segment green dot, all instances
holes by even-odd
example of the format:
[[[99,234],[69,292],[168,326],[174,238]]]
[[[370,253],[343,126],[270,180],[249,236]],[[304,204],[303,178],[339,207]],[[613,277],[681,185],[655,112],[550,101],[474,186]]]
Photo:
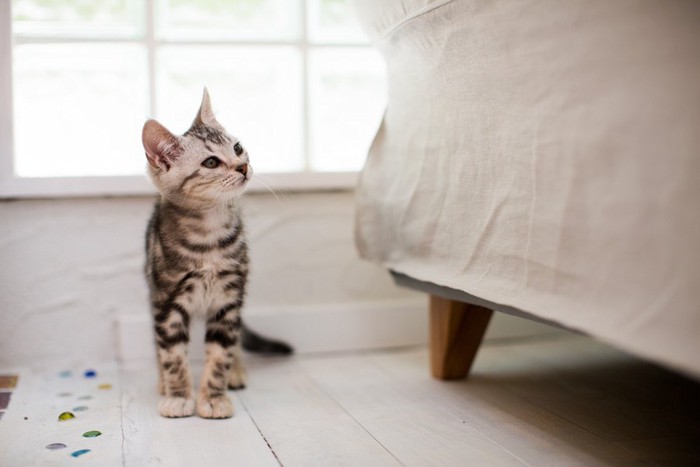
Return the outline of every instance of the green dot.
[[[88,431],[83,434],[83,437],[89,438],[101,436],[99,435],[103,434],[99,431],[95,430],[91,431]]]

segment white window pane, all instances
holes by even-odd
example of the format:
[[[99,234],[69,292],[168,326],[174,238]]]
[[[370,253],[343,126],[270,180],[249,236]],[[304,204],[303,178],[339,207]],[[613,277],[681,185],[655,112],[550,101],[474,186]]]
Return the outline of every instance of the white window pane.
[[[347,0],[307,0],[308,29],[308,33],[310,41],[316,43],[353,43],[360,44],[368,42],[366,35],[357,22]]]
[[[299,1],[284,0],[160,0],[158,7],[157,35],[169,39],[204,39],[211,40],[222,39],[267,40],[296,38],[299,34]]]
[[[104,0],[98,1],[76,0],[12,0],[13,32],[18,35],[41,36],[47,35],[60,36],[87,36],[91,37],[114,36],[132,36],[143,31],[144,4],[143,0]]]
[[[21,45],[14,48],[14,105],[15,165],[17,175],[26,177],[113,175],[128,175],[145,173],[144,157],[140,139],[142,124],[147,113],[146,54],[144,49],[139,45],[52,44],[48,45]]]
[[[218,120],[229,132],[239,138],[250,153],[252,165],[257,172],[276,172],[301,170],[304,166],[301,150],[301,59],[298,50],[290,47],[261,47],[203,46],[164,46],[159,50],[157,64],[157,99],[158,119],[172,131],[182,134],[189,127],[199,107],[204,86],[208,87],[212,100],[212,104]]]
[[[312,51],[310,55],[310,81],[311,145],[311,166],[313,170],[328,171],[349,171],[361,169],[369,147],[380,122],[386,103],[386,82],[384,62],[380,55],[372,49],[358,49],[332,48]]]

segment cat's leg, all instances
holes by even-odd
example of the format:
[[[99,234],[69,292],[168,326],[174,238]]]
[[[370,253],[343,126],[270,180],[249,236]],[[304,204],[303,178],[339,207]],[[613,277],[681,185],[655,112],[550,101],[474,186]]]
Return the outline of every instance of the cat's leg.
[[[239,339],[235,346],[233,348],[233,363],[228,379],[228,385],[229,389],[237,390],[246,388],[247,373],[242,361],[242,345],[241,343],[242,339]]]
[[[230,304],[223,307],[206,322],[206,361],[197,400],[197,414],[204,418],[227,418],[233,416],[234,410],[232,403],[225,393],[229,382],[229,377],[235,362],[235,348],[240,342],[240,332],[241,322],[239,314],[241,310],[234,304]]]
[[[165,395],[164,376],[164,371],[163,366],[160,361],[160,358],[157,358],[158,372],[158,392],[161,396]],[[158,348],[156,348],[156,353],[158,350]]]
[[[189,315],[183,307],[172,303],[165,306],[154,314],[157,350],[160,372],[160,385],[162,394],[159,404],[159,413],[165,417],[185,417],[193,415],[194,411],[193,385],[187,358],[187,347],[189,340]]]

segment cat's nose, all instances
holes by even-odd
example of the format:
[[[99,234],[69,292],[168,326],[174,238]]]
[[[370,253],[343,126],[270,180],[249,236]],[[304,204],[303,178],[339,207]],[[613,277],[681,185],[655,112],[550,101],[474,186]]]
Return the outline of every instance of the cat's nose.
[[[249,164],[245,163],[236,167],[236,171],[244,175],[245,176],[247,175],[249,168]]]

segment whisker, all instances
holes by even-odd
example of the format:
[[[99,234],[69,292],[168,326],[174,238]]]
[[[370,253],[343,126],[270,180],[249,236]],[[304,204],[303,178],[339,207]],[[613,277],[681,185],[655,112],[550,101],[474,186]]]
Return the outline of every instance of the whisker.
[[[278,197],[277,192],[270,187],[265,181],[265,177],[269,177],[269,175],[266,175],[262,176],[258,174],[255,174],[255,178],[261,183],[263,187],[273,194],[277,201],[280,202],[280,198]],[[288,195],[290,194],[289,190],[279,189],[278,188],[278,192],[280,192],[280,195]]]

